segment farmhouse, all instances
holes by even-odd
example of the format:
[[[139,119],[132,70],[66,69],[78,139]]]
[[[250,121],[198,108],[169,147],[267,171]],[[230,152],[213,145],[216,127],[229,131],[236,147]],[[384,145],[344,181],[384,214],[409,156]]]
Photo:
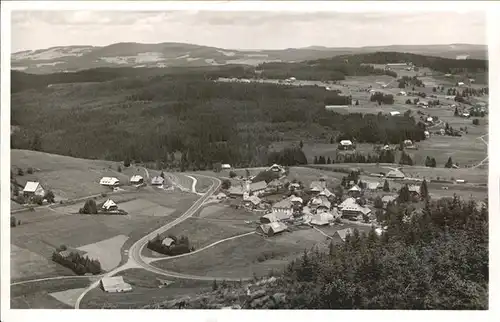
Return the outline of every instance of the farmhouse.
[[[117,204],[113,201],[110,199],[109,199],[103,204],[102,209],[109,211],[114,210],[118,209],[117,208]]]
[[[164,238],[162,241],[162,245],[164,246],[169,247],[174,243],[174,240],[171,238],[167,237],[168,238]]]
[[[100,181],[100,185],[107,186],[116,186],[120,184],[119,179],[118,179],[114,177],[102,177]]]
[[[347,236],[349,235],[352,236],[354,232],[352,228],[347,228],[345,229],[339,230],[335,233],[342,239],[340,240],[345,241]]]
[[[218,200],[222,200],[227,198],[227,195],[221,192],[216,195],[215,196],[216,199]]]
[[[322,212],[324,213],[317,214],[312,216],[310,223],[314,225],[321,226],[327,225],[335,219],[333,215],[332,214],[327,212]]]
[[[291,219],[293,213],[285,211],[279,210],[278,210],[270,213],[268,213],[260,217],[260,222],[263,224],[269,223],[282,221]]]
[[[293,203],[291,199],[287,198],[288,199],[284,199],[276,203],[272,206],[272,211],[275,212],[284,212],[289,214],[290,215],[292,214],[293,210]]]
[[[39,182],[28,181],[25,186],[23,190],[23,194],[26,196],[38,196],[43,197],[45,194],[45,192],[43,188]]]
[[[291,196],[291,198],[290,199],[294,206],[295,205],[302,205],[303,201],[303,199],[299,197],[295,196]]]
[[[401,114],[399,111],[391,111],[390,114],[392,116],[397,116]]]
[[[133,176],[132,176],[130,180],[131,184],[137,185],[135,184],[142,184],[144,181],[143,177],[139,175],[135,175]]]
[[[125,292],[130,291],[133,289],[132,288],[129,283],[125,283],[122,276],[116,276],[112,277],[104,277],[101,281],[101,285],[104,291],[109,292]]]
[[[348,195],[350,195],[352,197],[359,197],[361,194],[361,188],[357,185],[353,185],[348,191]]]
[[[349,150],[353,149],[353,144],[351,140],[341,140],[338,149],[341,150]]]
[[[366,182],[366,189],[370,191],[375,191],[381,187],[381,186],[380,182]]]
[[[258,182],[252,183],[248,185],[248,192],[251,194],[259,194],[265,191],[267,187],[267,183],[264,181],[260,181]]]
[[[151,179],[151,184],[156,186],[163,185],[164,181],[164,180],[165,179],[160,176],[156,176]]]
[[[260,225],[256,230],[257,233],[266,236],[272,236],[276,234],[281,233],[287,230],[287,226],[285,224],[277,222],[272,222],[272,223]]]
[[[456,60],[465,60],[469,58],[469,55],[457,55],[456,58]]]
[[[389,178],[397,179],[401,179],[405,178],[405,176],[401,171],[397,170],[391,170],[391,171],[387,173],[386,177]]]
[[[301,185],[299,183],[293,182],[291,184],[290,182],[289,189],[291,191],[296,191],[301,189]]]
[[[324,196],[328,198],[333,197],[335,197],[335,194],[331,192],[331,191],[326,188],[318,194],[320,195],[318,196]]]
[[[281,166],[277,164],[273,164],[272,166],[268,168],[268,171],[277,172],[281,172],[279,173],[285,172],[285,169]]]
[[[261,203],[261,199],[259,197],[255,196],[250,196],[243,202],[246,207],[248,207],[252,208],[256,207]]]
[[[231,169],[231,165],[229,164],[222,164],[221,166],[221,170],[222,169],[226,170]]]
[[[318,193],[322,191],[326,188],[326,184],[325,181],[312,181],[310,185],[310,191],[313,192]]]
[[[245,192],[244,191],[243,186],[231,186],[228,190],[229,195],[234,197],[243,196]]]
[[[463,86],[466,84],[463,82],[458,82],[457,85],[459,86]]]
[[[357,220],[361,220],[363,217],[363,215],[367,215],[371,213],[371,211],[369,208],[365,207],[359,205],[354,198],[347,198],[340,206],[339,204],[339,209],[341,210],[343,219],[344,218]]]
[[[416,185],[410,185],[408,188],[411,195],[414,196],[419,196],[420,194],[420,186]]]

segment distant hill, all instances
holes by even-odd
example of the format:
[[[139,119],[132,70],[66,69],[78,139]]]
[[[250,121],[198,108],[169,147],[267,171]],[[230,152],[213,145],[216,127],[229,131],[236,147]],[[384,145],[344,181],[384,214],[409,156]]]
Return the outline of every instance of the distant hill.
[[[42,74],[77,71],[86,69],[106,67],[186,67],[217,66],[231,64],[257,65],[266,62],[293,62],[326,58],[342,55],[366,53],[379,51],[390,52],[404,52],[455,59],[458,55],[467,55],[472,59],[487,59],[487,47],[483,45],[457,44],[445,45],[397,45],[353,48],[345,47],[334,48],[318,46],[312,46],[304,48],[291,48],[280,50],[235,50],[181,43],[165,43],[153,44],[131,43],[117,43],[105,47],[88,46],[64,46],[38,50],[17,52],[11,55],[12,69],[35,74]]]

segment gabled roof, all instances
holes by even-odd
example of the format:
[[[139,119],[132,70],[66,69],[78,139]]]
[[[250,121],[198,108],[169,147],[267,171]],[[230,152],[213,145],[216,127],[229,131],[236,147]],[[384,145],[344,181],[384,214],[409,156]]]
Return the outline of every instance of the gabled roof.
[[[361,190],[359,186],[357,185],[355,185],[348,190],[350,191],[356,191],[360,192]]]
[[[326,188],[318,194],[321,196],[323,196],[330,197],[335,195],[335,194],[331,192],[331,191]]]
[[[143,178],[143,177],[139,175],[135,175],[131,177],[130,181],[133,182],[137,182],[144,179]]]
[[[366,214],[370,213],[371,211],[368,207],[364,207],[359,205],[354,198],[349,198],[339,205],[339,209],[342,211],[346,211],[359,212]]]
[[[251,196],[249,197],[244,201],[248,201],[255,205],[257,205],[261,203],[261,199],[259,197],[255,196]]]
[[[264,181],[258,181],[260,182],[251,183],[250,186],[250,192],[263,190],[267,187],[267,183]]]
[[[293,204],[294,202],[303,203],[303,199],[299,197],[295,196],[292,196],[290,199],[290,200]]]
[[[103,277],[101,280],[102,285],[105,291],[106,290],[118,288],[122,288],[126,290],[130,290],[131,286],[127,283],[125,283],[122,276],[115,276],[111,277]]]
[[[292,208],[293,205],[291,200],[292,199],[288,198],[279,201],[272,206],[272,208]]]
[[[23,190],[23,192],[35,192],[38,188],[40,185],[40,183],[38,182],[28,181],[25,186]]]
[[[269,213],[262,216],[261,218],[265,218],[266,219],[270,222],[277,222],[278,220],[278,219],[274,212],[273,213]]]
[[[413,192],[420,193],[420,186],[416,185],[410,185],[408,188],[410,192]]]
[[[104,177],[100,180],[100,184],[105,185],[113,185],[119,183],[119,179],[118,179],[114,177]]]
[[[232,186],[228,189],[228,193],[234,195],[243,195],[244,193],[244,191],[242,187],[240,186]]]
[[[324,181],[312,181],[310,185],[310,189],[311,191],[315,191],[319,192],[325,189],[325,185]]]
[[[271,213],[276,219],[276,221],[286,220],[291,218],[293,216],[289,213],[291,212],[281,211],[277,210],[279,211],[274,211]]]
[[[272,223],[260,225],[262,226],[259,227],[264,231],[264,233],[268,234],[271,229],[274,233],[278,233],[286,230],[287,228],[288,227],[284,224],[279,222],[270,222]]]
[[[168,237],[164,239],[163,238],[162,245],[169,246],[167,247],[171,246],[172,243],[174,243],[174,240],[171,238]]]
[[[382,184],[379,182],[366,182],[367,189],[371,190],[375,190],[379,188],[378,187]]]
[[[386,176],[388,177],[403,178],[406,176],[400,171],[398,170],[392,170],[388,172]]]
[[[318,214],[312,216],[311,221],[312,224],[319,225],[325,225],[334,220],[334,216],[330,213],[326,212]]]
[[[163,178],[160,176],[156,176],[152,178],[151,181],[152,184],[163,184],[164,180],[165,182],[164,178]]]
[[[352,141],[350,140],[342,140],[341,139],[340,144],[344,146],[352,145]]]
[[[117,206],[115,202],[110,199],[109,199],[103,204],[102,208],[106,209],[110,209],[109,208]]]
[[[339,206],[338,205],[339,209],[341,209],[347,206],[351,205],[356,204],[356,200],[353,198],[352,197],[345,199]]]

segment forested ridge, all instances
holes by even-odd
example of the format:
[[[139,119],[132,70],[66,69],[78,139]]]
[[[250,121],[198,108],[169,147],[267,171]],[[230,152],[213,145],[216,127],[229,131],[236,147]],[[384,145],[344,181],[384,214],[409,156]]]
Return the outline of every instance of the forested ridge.
[[[315,86],[293,87],[261,83],[235,83],[215,82],[220,77],[283,77],[294,76],[298,79],[335,79],[335,73],[339,76],[381,74],[385,71],[361,64],[369,62],[396,62],[411,58],[414,63],[435,64],[437,69],[483,66],[475,61],[462,61],[400,53],[376,53],[370,54],[339,56],[331,59],[294,63],[269,63],[258,66],[256,75],[254,67],[234,65],[188,68],[103,68],[71,73],[44,75],[33,75],[12,71],[12,124],[21,128],[12,135],[12,148],[29,149],[86,158],[163,162],[166,167],[170,166],[185,169],[209,169],[217,162],[228,162],[236,166],[255,166],[269,164],[271,158],[269,148],[271,142],[282,141],[315,140],[321,142],[337,142],[343,138],[360,142],[399,144],[404,138],[419,142],[424,139],[425,125],[407,114],[394,119],[381,114],[340,114],[325,110],[325,104],[345,104],[351,101],[350,97]],[[295,156],[287,164],[303,164],[302,154]]]

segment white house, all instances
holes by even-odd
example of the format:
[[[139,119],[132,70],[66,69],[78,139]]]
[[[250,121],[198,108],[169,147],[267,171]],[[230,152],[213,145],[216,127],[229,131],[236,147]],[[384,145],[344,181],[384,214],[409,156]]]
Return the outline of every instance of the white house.
[[[463,86],[466,84],[463,82],[458,82],[458,86]]]
[[[318,193],[322,191],[326,188],[326,184],[325,181],[312,181],[310,185],[310,191]]]
[[[335,219],[333,215],[331,213],[325,212],[323,212],[312,216],[310,223],[314,225],[321,226],[327,225]]]
[[[353,147],[353,144],[351,140],[341,140],[340,142],[341,148],[345,150],[350,149]]]
[[[132,176],[130,180],[131,184],[142,184],[144,180],[142,176],[138,175],[133,175],[135,176]]]
[[[465,55],[458,55],[456,56],[456,60],[465,60],[469,58],[469,55],[463,54]]]
[[[272,236],[279,233],[286,231],[287,227],[285,224],[278,222],[272,222],[272,223],[260,225],[256,230],[257,233],[263,235],[268,236]]]
[[[160,176],[156,176],[151,179],[151,184],[153,185],[160,186],[158,185],[163,185],[164,181],[164,180],[165,179]]]
[[[231,165],[229,164],[222,164],[221,167],[221,169],[225,169],[226,170],[231,169]]]
[[[274,164],[268,168],[268,171],[277,172],[285,172],[284,168],[281,166],[277,164]]]
[[[391,171],[387,173],[386,177],[388,178],[403,179],[405,176],[401,171],[397,170],[391,170]]]
[[[103,204],[102,208],[105,210],[113,210],[117,209],[117,204],[113,201],[110,199],[109,199]]]
[[[288,215],[292,215],[293,211],[293,203],[291,199],[289,198],[285,199],[284,199],[274,204],[273,203],[272,210],[274,212],[284,212],[288,214]]]
[[[348,194],[352,196],[359,196],[361,193],[361,188],[357,185],[352,186],[348,191]]]
[[[397,116],[401,114],[399,111],[391,111],[390,114],[392,116]]]
[[[37,196],[44,197],[45,193],[45,191],[39,182],[36,182],[28,181],[25,186],[23,190],[23,194],[27,196],[31,196],[35,195]]]
[[[120,182],[119,179],[118,179],[114,177],[104,177],[100,180],[100,184],[104,186],[115,186],[119,185]]]
[[[162,241],[162,245],[169,247],[174,243],[174,240],[172,238],[166,237],[168,238],[164,238]]]
[[[430,136],[430,132],[426,130],[427,131],[424,131],[425,138],[428,139]]]
[[[101,281],[102,288],[107,292],[124,292],[131,291],[132,289],[131,285],[127,283],[125,283],[122,276],[115,276],[111,277],[103,277]]]

